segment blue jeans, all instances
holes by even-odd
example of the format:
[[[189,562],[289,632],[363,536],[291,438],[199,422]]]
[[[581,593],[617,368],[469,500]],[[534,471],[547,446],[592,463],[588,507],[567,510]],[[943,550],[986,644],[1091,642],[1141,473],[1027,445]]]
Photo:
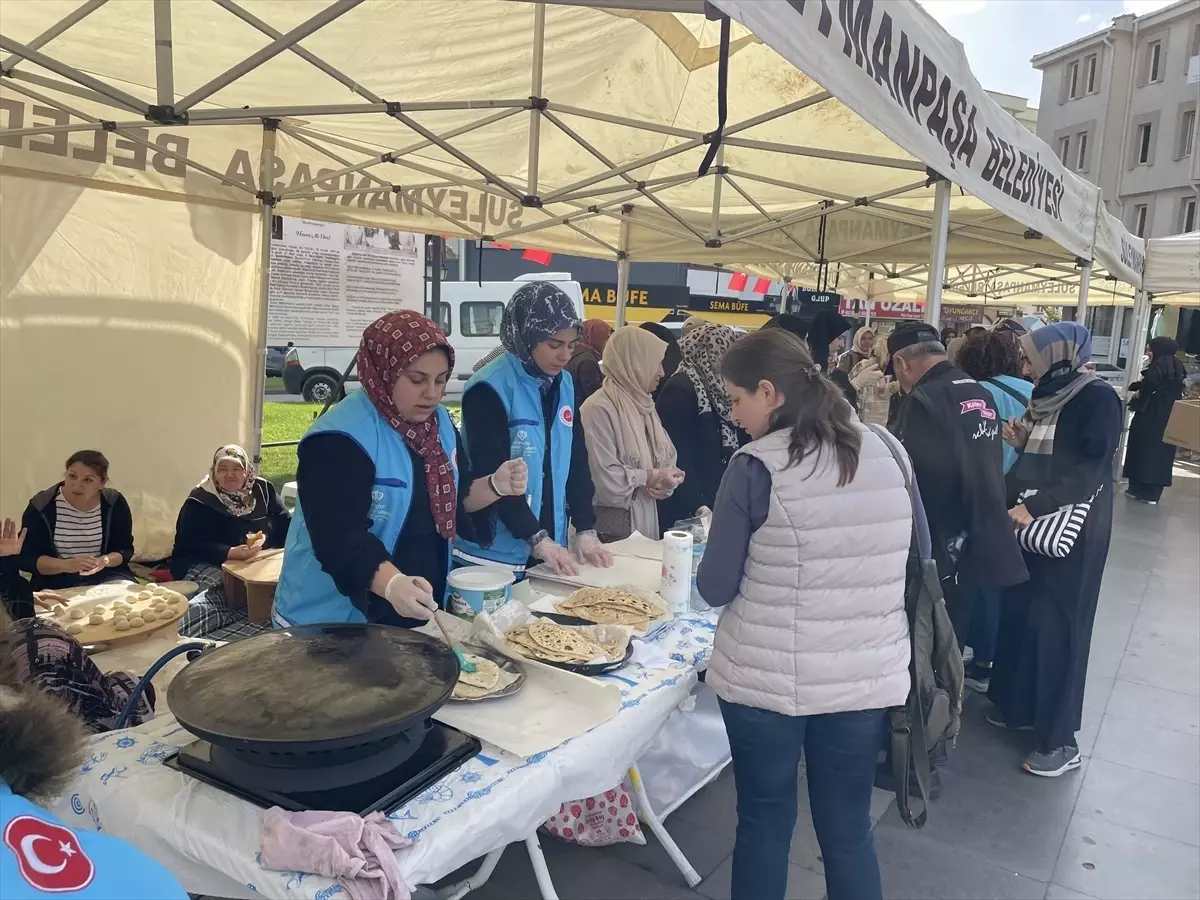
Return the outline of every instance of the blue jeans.
[[[993,662],[1000,620],[1002,588],[994,586],[978,587],[972,610],[967,643],[973,649],[975,662],[989,664]]]
[[[877,756],[884,739],[886,711],[881,709],[795,717],[721,700],[720,705],[730,743],[737,796],[738,821],[732,867],[731,900],[782,900],[786,892],[789,854],[798,813],[798,768],[803,756],[807,758],[807,782],[813,822],[823,858],[828,900],[882,900],[882,887],[870,820],[870,806]]]

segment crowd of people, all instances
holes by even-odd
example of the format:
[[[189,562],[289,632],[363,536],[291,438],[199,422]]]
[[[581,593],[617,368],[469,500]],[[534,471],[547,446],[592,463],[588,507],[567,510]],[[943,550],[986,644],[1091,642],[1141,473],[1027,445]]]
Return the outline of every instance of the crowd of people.
[[[435,322],[413,311],[390,312],[366,328],[357,357],[362,387],[317,420],[298,445],[298,504],[291,515],[241,446],[223,445],[180,509],[170,573],[201,587],[180,632],[209,633],[235,615],[221,589],[223,562],[248,559],[262,546],[286,548],[272,614],[274,627],[345,621],[415,627],[444,607],[449,573],[462,566],[501,566],[518,579],[540,562],[563,574],[613,563],[605,544],[637,532],[656,538],[678,521],[711,515],[710,537],[698,574],[699,593],[722,611],[707,680],[720,702],[732,752],[739,821],[733,861],[733,897],[784,897],[801,757],[807,758],[810,803],[831,899],[882,897],[868,810],[891,709],[902,707],[912,690],[909,591],[919,536],[927,541],[960,650],[973,650],[964,683],[992,700],[991,724],[1032,731],[1036,743],[1021,765],[1034,776],[1057,777],[1081,764],[1077,741],[1090,639],[1111,533],[1114,459],[1123,415],[1117,394],[1090,370],[1091,334],[1071,321],[1030,330],[1018,319],[971,330],[952,348],[932,325],[909,321],[882,335],[826,309],[809,318],[783,313],[753,335],[693,316],[676,336],[661,325],[612,327],[580,318],[574,302],[555,285],[529,282],[517,290],[503,312],[501,344],[465,384],[459,425],[441,404],[455,351]],[[108,484],[108,461],[98,451],[80,451],[68,459],[64,479],[31,499],[18,538],[11,522],[0,536],[0,571],[14,616],[33,613],[28,591],[132,578],[133,528],[128,502]],[[1169,481],[1171,454],[1161,440],[1165,417],[1183,382],[1173,343],[1158,339],[1139,383],[1126,472],[1132,497],[1153,503]],[[935,771],[947,749],[938,747],[929,760]]]

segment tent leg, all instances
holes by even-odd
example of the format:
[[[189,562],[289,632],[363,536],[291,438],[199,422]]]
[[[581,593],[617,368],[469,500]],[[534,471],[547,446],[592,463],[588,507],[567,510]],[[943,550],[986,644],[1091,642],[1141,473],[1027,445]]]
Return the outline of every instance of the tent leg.
[[[936,327],[939,323],[942,299],[942,286],[945,279],[945,267],[948,239],[949,235],[951,182],[945,179],[940,179],[936,182],[931,236],[932,242],[926,289],[926,322]]]
[[[624,216],[620,224],[617,266],[617,303],[615,319],[616,328],[626,325],[626,312],[629,290],[630,261],[628,255],[630,224],[629,217],[632,213],[632,206],[627,206],[623,208]]]
[[[1125,386],[1133,384],[1138,376],[1149,324],[1150,296],[1146,291],[1136,290],[1134,297],[1133,316],[1125,372]],[[1119,478],[1122,470],[1128,435],[1128,418],[1127,405],[1130,398],[1126,390],[1125,402],[1122,408],[1122,428],[1116,455],[1114,459],[1114,478]]]
[[[1075,321],[1086,327],[1087,323],[1088,300],[1093,263],[1091,261],[1077,260],[1080,265],[1080,278],[1076,310]]]
[[[175,100],[173,81],[171,0],[154,0],[153,15],[155,38],[156,70],[156,98],[159,106],[171,106]]]
[[[250,407],[254,438],[252,443],[251,452],[255,461],[261,461],[265,383],[266,344],[267,340],[271,248],[273,211],[275,203],[272,172],[278,124],[276,120],[266,119],[263,124],[263,136],[260,160],[259,182],[261,203],[258,316],[253,338],[254,356],[254,371],[250,380],[252,393]]]
[[[1124,323],[1125,307],[1121,306],[1115,306],[1114,311],[1112,332],[1110,338],[1109,363],[1115,365],[1118,363],[1120,355],[1120,346]]]
[[[532,98],[542,98],[543,73],[545,20],[546,12],[544,3],[537,3],[534,9],[533,64],[532,69],[531,94]],[[534,102],[530,111],[527,182],[527,193],[532,197],[537,195],[538,189],[540,136],[541,112],[538,103]]]

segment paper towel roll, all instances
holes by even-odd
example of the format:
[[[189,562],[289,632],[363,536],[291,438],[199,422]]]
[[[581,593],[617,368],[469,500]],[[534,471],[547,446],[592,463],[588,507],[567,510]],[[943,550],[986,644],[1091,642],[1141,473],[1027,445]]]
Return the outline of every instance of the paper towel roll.
[[[690,612],[691,576],[693,537],[691,533],[683,531],[667,531],[663,537],[663,557],[660,592],[663,599],[677,616]]]

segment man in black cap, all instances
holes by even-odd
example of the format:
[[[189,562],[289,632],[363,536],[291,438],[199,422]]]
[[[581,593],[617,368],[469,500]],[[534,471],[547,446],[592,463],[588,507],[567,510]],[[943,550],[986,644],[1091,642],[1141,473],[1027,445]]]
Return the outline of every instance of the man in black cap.
[[[972,597],[981,586],[1007,586],[1027,581],[1028,575],[1008,514],[1002,462],[1002,426],[990,392],[947,361],[945,348],[936,329],[922,322],[907,322],[898,326],[888,338],[889,363],[886,372],[894,376],[906,394],[894,429],[910,455],[927,516],[948,610],[961,646],[968,630]]]

